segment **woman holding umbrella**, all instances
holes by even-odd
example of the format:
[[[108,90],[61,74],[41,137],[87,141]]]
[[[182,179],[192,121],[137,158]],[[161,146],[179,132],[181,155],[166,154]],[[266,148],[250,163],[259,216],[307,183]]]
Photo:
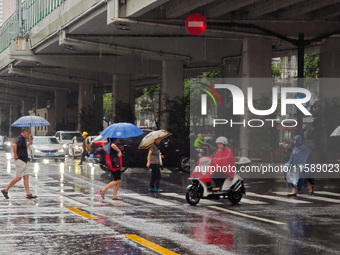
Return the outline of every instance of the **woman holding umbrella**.
[[[146,167],[150,168],[151,166],[151,177],[149,189],[149,192],[162,192],[163,190],[159,188],[160,179],[161,179],[160,167],[163,156],[160,152],[158,146],[162,139],[171,135],[167,130],[158,130],[150,133],[146,136],[144,138],[141,143],[139,147],[139,149],[144,149],[149,148]]]
[[[121,179],[121,174],[120,170],[116,170],[118,171],[111,171],[113,181],[108,184],[104,189],[100,190],[100,194],[103,199],[105,199],[105,194],[107,190],[113,187],[113,195],[112,199],[115,200],[120,200],[122,199],[117,196],[117,193],[120,185]],[[112,156],[112,154],[117,155],[118,158],[121,158],[122,156],[121,150],[118,148],[117,143],[119,143],[119,139],[117,138],[111,138],[110,141],[109,146],[110,144],[109,150],[108,148],[110,156]]]
[[[105,194],[107,190],[113,187],[113,195],[112,200],[122,200],[117,195],[121,180],[121,173],[119,169],[122,167],[122,153],[117,145],[119,142],[119,138],[137,137],[143,133],[141,129],[134,125],[130,123],[116,123],[109,126],[103,130],[100,134],[104,137],[110,138],[110,141],[108,150],[108,154],[110,159],[114,157],[119,158],[120,166],[113,166],[109,167],[112,172],[113,181],[110,182],[104,189],[100,190],[101,199],[105,199]]]

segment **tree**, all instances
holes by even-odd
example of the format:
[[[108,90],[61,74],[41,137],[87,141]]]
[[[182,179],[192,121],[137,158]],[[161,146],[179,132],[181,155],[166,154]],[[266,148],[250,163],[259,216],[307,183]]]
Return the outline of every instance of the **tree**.
[[[106,117],[111,118],[112,114],[112,93],[108,93],[104,95],[103,100],[103,111],[104,117]]]
[[[281,77],[281,72],[278,66],[277,66],[273,64],[272,65],[272,77]]]
[[[320,58],[319,54],[314,53],[312,54],[305,54],[304,57],[304,76],[307,78],[318,78],[319,76],[319,66]]]

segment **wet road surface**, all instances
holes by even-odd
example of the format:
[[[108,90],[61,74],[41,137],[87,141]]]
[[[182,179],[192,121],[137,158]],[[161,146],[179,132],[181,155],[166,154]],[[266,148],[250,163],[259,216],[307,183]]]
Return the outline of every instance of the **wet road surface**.
[[[111,180],[110,175],[95,165],[86,162],[82,167],[78,166],[79,160],[67,159],[65,163],[50,161],[41,161],[34,163],[29,163],[31,192],[38,195],[39,199],[29,200],[25,198],[25,190],[22,182],[17,183],[9,192],[10,199],[0,198],[1,254],[173,254],[219,254],[339,254],[340,246],[340,195],[339,180],[317,180],[315,196],[309,196],[305,190],[296,198],[286,198],[288,190],[283,179],[269,180],[245,179],[247,193],[238,206],[232,206],[228,200],[201,200],[197,206],[189,206],[185,200],[185,189],[190,182],[187,175],[179,172],[162,171],[161,187],[164,193],[147,193],[150,174],[148,170],[139,168],[129,169],[122,175],[122,182],[118,195],[124,200],[120,201],[112,201],[112,190],[107,191],[104,202],[98,192]],[[15,167],[10,153],[0,152],[0,189],[4,188],[15,175]]]

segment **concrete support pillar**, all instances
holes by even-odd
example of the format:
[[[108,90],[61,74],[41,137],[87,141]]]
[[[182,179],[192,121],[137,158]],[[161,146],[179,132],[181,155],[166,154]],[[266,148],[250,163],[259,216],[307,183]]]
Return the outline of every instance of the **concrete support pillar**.
[[[240,76],[242,71],[241,68],[241,58],[234,58],[232,59],[228,59],[224,60],[223,66],[221,70],[221,73],[222,77],[229,78],[236,78]]]
[[[76,122],[70,118],[68,118],[69,109],[67,107],[68,103],[67,98],[68,98],[67,91],[65,90],[57,90],[55,91],[54,102],[54,111],[51,111],[48,121],[52,124],[49,128],[49,132],[53,133],[59,130],[63,130],[68,129],[69,125],[69,122]]]
[[[320,78],[340,78],[340,38],[327,38],[320,48],[320,65],[319,74]],[[340,96],[340,93],[334,93],[340,91],[338,83],[322,83],[325,82],[321,80],[320,89],[319,88],[320,96],[320,102],[322,103],[329,99],[335,98]],[[324,86],[324,84],[328,84]]]
[[[20,128],[15,127],[11,127],[11,124],[16,121],[16,120],[22,116],[22,102],[18,102],[16,103],[11,103],[9,106],[9,137],[15,137],[20,134],[21,130]]]
[[[340,79],[340,38],[327,38],[320,48],[320,60],[319,75],[321,79],[319,81],[319,103],[322,108],[328,103],[330,107],[340,96],[339,77]],[[329,130],[337,127],[335,126],[331,128],[332,120],[336,119],[338,115],[334,114],[333,112],[325,111],[322,115],[323,120],[321,120],[322,130],[323,132],[320,134],[322,143],[322,150],[325,151],[329,143],[338,143],[338,140],[334,139],[334,136],[331,140],[328,135],[334,130]],[[340,120],[337,119],[338,123]]]
[[[95,129],[94,131],[98,133],[103,129],[102,125],[103,121],[103,87],[99,86],[98,86],[94,88],[94,102],[93,107],[94,123],[96,123]]]
[[[253,102],[257,100],[260,102],[263,96],[268,96],[270,100],[272,97],[272,84],[270,79],[254,79],[257,78],[271,78],[272,45],[270,39],[264,38],[244,38],[241,66],[242,76],[242,89],[245,96],[245,105],[247,106],[247,87],[253,87]],[[248,151],[262,148],[269,148],[270,138],[264,128],[249,128],[247,124],[249,119],[253,118],[248,110],[248,107],[245,107],[245,114],[244,118],[246,122],[246,127],[241,126],[240,135],[240,142],[241,156],[248,156]],[[254,118],[258,119],[259,115]]]
[[[134,112],[135,107],[134,96],[134,88],[131,84],[130,79],[130,75],[113,74],[112,93],[112,118],[114,122],[134,122]]]
[[[82,131],[91,130],[92,130],[92,127],[84,126],[82,126],[81,119],[81,115],[90,116],[93,114],[94,93],[94,85],[92,84],[79,84],[79,91],[78,110],[78,114],[79,112],[78,119],[78,130]],[[86,125],[88,125],[87,122]]]
[[[166,104],[167,99],[173,100],[177,97],[183,97],[184,85],[184,76],[183,61],[163,60],[162,63],[162,78],[160,98],[160,109],[161,113],[160,126],[162,128],[168,128],[167,118],[167,114],[163,112],[167,110],[167,102]],[[154,119],[159,119],[156,115]]]

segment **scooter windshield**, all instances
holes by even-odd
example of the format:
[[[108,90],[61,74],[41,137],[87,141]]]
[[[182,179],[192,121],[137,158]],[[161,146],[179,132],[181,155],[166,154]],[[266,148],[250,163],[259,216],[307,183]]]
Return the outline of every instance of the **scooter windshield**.
[[[198,178],[204,182],[211,182],[212,176],[216,173],[222,173],[227,175],[233,179],[235,171],[235,159],[232,152],[229,148],[224,148],[224,150],[218,150],[214,156],[215,157],[202,157],[198,160],[197,165],[194,170],[191,176],[193,178]]]

